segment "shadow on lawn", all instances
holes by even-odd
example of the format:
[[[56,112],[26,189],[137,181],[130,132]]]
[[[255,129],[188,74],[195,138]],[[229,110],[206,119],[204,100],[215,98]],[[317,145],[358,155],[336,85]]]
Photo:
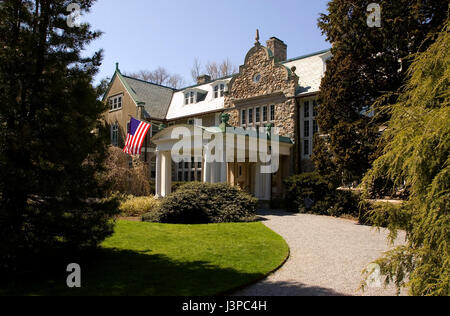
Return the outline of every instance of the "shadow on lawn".
[[[137,252],[127,250],[109,249],[101,249],[96,255],[79,261],[81,268],[82,287],[78,289],[69,289],[66,285],[66,279],[69,273],[65,272],[68,263],[62,264],[60,272],[51,276],[45,276],[39,275],[28,281],[23,278],[0,285],[0,295],[6,295],[71,296],[179,296],[204,296],[213,295],[224,292],[262,277],[262,274],[252,274],[244,273],[231,269],[226,269],[211,265],[206,262],[177,262],[165,256],[148,254],[151,251]]]

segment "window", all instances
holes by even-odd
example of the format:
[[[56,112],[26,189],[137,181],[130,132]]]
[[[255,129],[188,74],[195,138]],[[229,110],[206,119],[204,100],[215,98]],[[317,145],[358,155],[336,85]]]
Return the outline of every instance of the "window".
[[[309,156],[310,152],[309,147],[309,140],[304,140],[304,154],[305,156]]]
[[[309,118],[310,114],[310,106],[309,101],[305,101],[304,104],[304,118]]]
[[[310,137],[310,121],[308,120],[304,122],[304,137]]]
[[[188,105],[189,103],[189,96],[190,94],[189,93],[185,93],[185,105]]]
[[[260,123],[261,116],[260,113],[260,108],[258,107],[256,108],[255,109],[255,121],[257,124]]]
[[[195,125],[195,119],[189,119],[188,121],[188,125]]]
[[[313,120],[313,133],[314,135],[318,133],[319,131],[317,120]]]
[[[275,105],[271,105],[270,108],[270,121],[275,121]]]
[[[268,110],[267,106],[264,106],[263,109],[263,122],[267,122],[268,118]]]
[[[248,110],[248,122],[249,124],[253,124],[254,117],[253,116],[253,112],[254,112],[252,108]]]
[[[194,100],[195,94],[192,90],[192,92],[190,92],[190,103],[193,104],[194,104]]]
[[[197,171],[197,181],[200,182],[202,181],[202,171]]]
[[[214,98],[216,98],[223,97],[224,95],[225,88],[225,84],[221,83],[223,84],[217,84],[214,88]]]
[[[261,78],[261,74],[257,73],[259,74],[256,74],[253,78],[254,83],[258,83],[260,82],[262,77]]]
[[[245,125],[247,124],[246,119],[246,110],[242,110],[241,113],[241,125]]]
[[[183,173],[182,172],[178,172],[178,181],[181,182],[183,181],[183,175],[182,177]]]
[[[116,147],[118,147],[118,141],[119,129],[119,125],[117,124],[113,124],[111,128],[111,144]]]
[[[111,112],[112,111],[117,110],[122,108],[122,95],[118,95],[120,96],[111,97],[109,100],[109,104]]]
[[[316,117],[318,115],[317,108],[317,102],[315,99],[313,102],[313,117]]]

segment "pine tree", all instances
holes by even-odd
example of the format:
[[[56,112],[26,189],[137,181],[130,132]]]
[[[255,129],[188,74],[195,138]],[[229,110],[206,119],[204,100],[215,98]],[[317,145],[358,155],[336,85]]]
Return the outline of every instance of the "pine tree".
[[[111,216],[116,213],[114,203],[103,202],[104,187],[96,180],[106,154],[107,139],[101,118],[106,108],[98,99],[97,91],[91,84],[101,62],[101,50],[90,57],[82,57],[81,54],[86,45],[100,36],[100,32],[92,31],[87,23],[70,28],[67,22],[69,4],[74,3],[80,5],[81,13],[88,12],[94,1],[34,0],[7,0],[1,2],[0,9],[0,214],[0,268],[11,270],[21,260],[43,258],[43,253],[63,247],[74,250],[95,246],[112,233]]]
[[[447,17],[447,2],[438,0],[416,1],[404,0],[381,1],[381,27],[369,28],[367,21],[367,7],[373,0],[331,0],[328,6],[328,14],[320,16],[319,26],[332,46],[332,57],[327,66],[327,72],[322,82],[319,97],[318,122],[323,132],[329,135],[329,156],[333,157],[337,170],[343,182],[360,180],[371,165],[377,151],[377,143],[374,139],[383,125],[389,117],[376,111],[377,115],[372,119],[367,115],[376,101],[388,92],[396,92],[404,83],[410,63],[408,55],[425,50],[431,43],[427,38],[428,33],[438,31]],[[393,94],[376,104],[382,105],[395,102],[397,97]],[[326,173],[321,175],[327,177]]]
[[[365,176],[364,183],[366,191],[375,178],[386,176],[397,185],[405,185],[410,188],[411,194],[409,198],[399,209],[386,205],[383,211],[375,212],[372,216],[376,223],[381,224],[387,216],[393,238],[399,228],[407,231],[407,244],[392,251],[378,261],[389,282],[395,282],[397,286],[408,286],[412,295],[450,295],[450,251],[449,247],[450,233],[450,91],[450,20],[446,25],[435,42],[426,52],[417,54],[408,73],[409,79],[404,89],[398,98],[398,102],[383,109],[390,117],[383,139],[386,144],[383,154],[374,163],[373,169]],[[437,37],[430,37],[431,41]]]

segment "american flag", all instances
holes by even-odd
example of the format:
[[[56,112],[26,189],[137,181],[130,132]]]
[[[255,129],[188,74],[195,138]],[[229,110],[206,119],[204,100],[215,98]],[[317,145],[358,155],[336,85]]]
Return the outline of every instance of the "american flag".
[[[140,155],[141,153],[143,143],[147,133],[150,129],[151,125],[147,123],[139,121],[133,118],[131,118],[125,147],[123,152],[132,155]]]

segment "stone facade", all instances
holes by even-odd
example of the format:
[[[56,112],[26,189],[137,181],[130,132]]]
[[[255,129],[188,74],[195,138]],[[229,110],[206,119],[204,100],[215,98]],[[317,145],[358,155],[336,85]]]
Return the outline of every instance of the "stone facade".
[[[295,130],[296,110],[296,106],[294,97],[296,89],[298,86],[298,77],[293,71],[280,64],[276,63],[271,51],[262,45],[257,45],[248,52],[244,65],[240,67],[239,73],[231,81],[229,85],[229,92],[225,99],[225,109],[230,115],[230,125],[235,126],[240,126],[240,110],[247,106],[268,105],[274,104],[276,108],[274,126],[280,129],[280,135],[289,137],[294,139],[296,134]],[[259,81],[255,79],[259,76]]]

